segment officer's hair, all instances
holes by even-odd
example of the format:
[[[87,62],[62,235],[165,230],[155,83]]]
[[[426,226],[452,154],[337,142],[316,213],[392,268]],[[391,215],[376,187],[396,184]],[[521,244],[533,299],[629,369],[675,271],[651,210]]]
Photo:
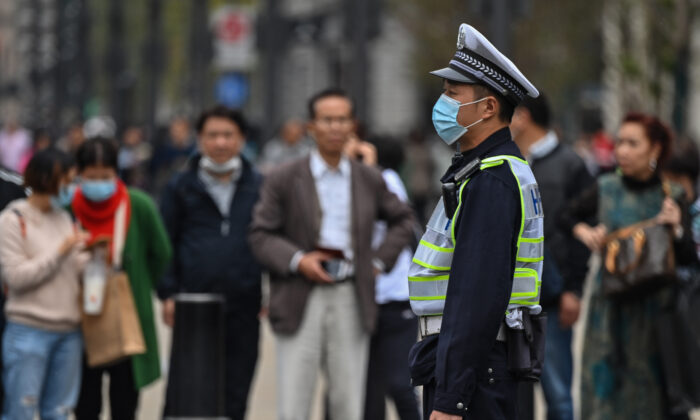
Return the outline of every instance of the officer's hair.
[[[550,109],[548,101],[544,94],[540,93],[538,97],[534,98],[527,96],[519,106],[525,108],[529,113],[532,121],[537,125],[543,128],[550,128]]]
[[[481,98],[491,96],[495,97],[499,105],[499,111],[498,115],[500,120],[505,123],[510,124],[513,114],[514,114],[515,106],[511,103],[503,96],[491,88],[485,85],[479,84],[472,85],[477,96],[477,98]]]
[[[337,88],[327,88],[317,93],[310,98],[308,102],[308,114],[310,120],[314,120],[316,116],[316,111],[315,107],[318,102],[323,99],[331,97],[337,97],[345,99],[350,103],[351,109],[351,116],[354,117],[355,115],[355,105],[353,99],[343,89]]]
[[[201,134],[202,131],[206,122],[210,118],[224,118],[234,123],[245,137],[248,133],[249,127],[247,122],[242,113],[236,110],[227,107],[223,105],[217,105],[201,113],[197,120],[195,127],[198,134]]]

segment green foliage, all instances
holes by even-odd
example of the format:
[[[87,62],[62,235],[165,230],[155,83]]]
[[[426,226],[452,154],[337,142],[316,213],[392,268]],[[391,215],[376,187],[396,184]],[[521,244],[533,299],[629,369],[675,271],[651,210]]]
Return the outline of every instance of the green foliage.
[[[642,75],[642,70],[640,65],[633,55],[628,52],[620,54],[619,64],[621,68],[623,73],[627,79],[639,79]]]
[[[165,96],[169,101],[176,102],[182,101],[184,93],[187,74],[187,60],[190,29],[188,17],[190,13],[191,1],[183,0],[177,0],[175,1],[169,1],[170,5],[163,10],[163,31],[164,35],[163,39],[166,61],[163,72],[163,82],[162,86]]]

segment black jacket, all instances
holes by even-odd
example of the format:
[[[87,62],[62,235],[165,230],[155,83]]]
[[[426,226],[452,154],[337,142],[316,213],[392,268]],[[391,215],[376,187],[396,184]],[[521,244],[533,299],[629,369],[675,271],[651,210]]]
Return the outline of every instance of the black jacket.
[[[3,168],[0,168],[0,210],[4,209],[9,203],[17,199],[26,197],[25,191],[22,185],[23,180],[21,176]]]
[[[201,293],[221,293],[228,296],[250,295],[254,297],[260,295],[261,270],[254,258],[247,241],[248,230],[252,217],[252,210],[258,199],[262,176],[243,158],[243,171],[236,185],[228,217],[224,218],[199,177],[198,172],[199,158],[193,158],[189,170],[175,176],[166,187],[161,200],[161,210],[165,225],[173,245],[174,257],[169,270],[159,288],[160,298],[166,298],[178,292]],[[222,226],[229,223],[228,234]]]
[[[560,144],[547,155],[533,160],[531,168],[539,186],[545,215],[544,221],[545,243],[559,270],[560,274],[564,281],[563,290],[547,291],[543,290],[543,299],[546,295],[557,297],[562,291],[571,291],[581,296],[583,282],[587,273],[587,269],[590,252],[583,244],[572,237],[571,232],[560,228],[557,224],[557,219],[565,209],[570,201],[577,197],[587,188],[593,184],[594,179],[589,173],[582,159],[567,145]],[[542,299],[542,305],[555,304]],[[543,289],[549,286],[543,282]]]

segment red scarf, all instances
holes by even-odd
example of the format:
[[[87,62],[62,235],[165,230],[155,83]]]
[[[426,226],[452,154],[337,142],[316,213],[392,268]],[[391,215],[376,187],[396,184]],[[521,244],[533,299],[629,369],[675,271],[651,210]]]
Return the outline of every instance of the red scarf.
[[[115,194],[108,199],[102,202],[92,202],[86,199],[79,187],[76,191],[72,203],[72,208],[75,216],[83,228],[87,230],[91,236],[89,245],[99,240],[107,239],[110,244],[110,256],[111,254],[111,246],[114,230],[115,214],[120,204],[124,201],[126,202],[126,219],[125,228],[128,232],[128,227],[130,222],[131,210],[130,200],[127,188],[121,181],[117,180],[117,186]]]

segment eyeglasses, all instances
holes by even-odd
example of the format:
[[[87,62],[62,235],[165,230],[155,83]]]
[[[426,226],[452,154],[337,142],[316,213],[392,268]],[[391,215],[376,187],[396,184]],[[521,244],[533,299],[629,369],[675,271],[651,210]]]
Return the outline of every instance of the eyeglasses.
[[[314,120],[316,125],[327,127],[331,127],[335,123],[341,126],[347,126],[353,123],[353,117],[321,117]]]
[[[201,138],[204,140],[211,141],[215,140],[219,137],[223,137],[227,141],[233,140],[235,137],[235,133],[232,131],[209,131],[201,133]]]

